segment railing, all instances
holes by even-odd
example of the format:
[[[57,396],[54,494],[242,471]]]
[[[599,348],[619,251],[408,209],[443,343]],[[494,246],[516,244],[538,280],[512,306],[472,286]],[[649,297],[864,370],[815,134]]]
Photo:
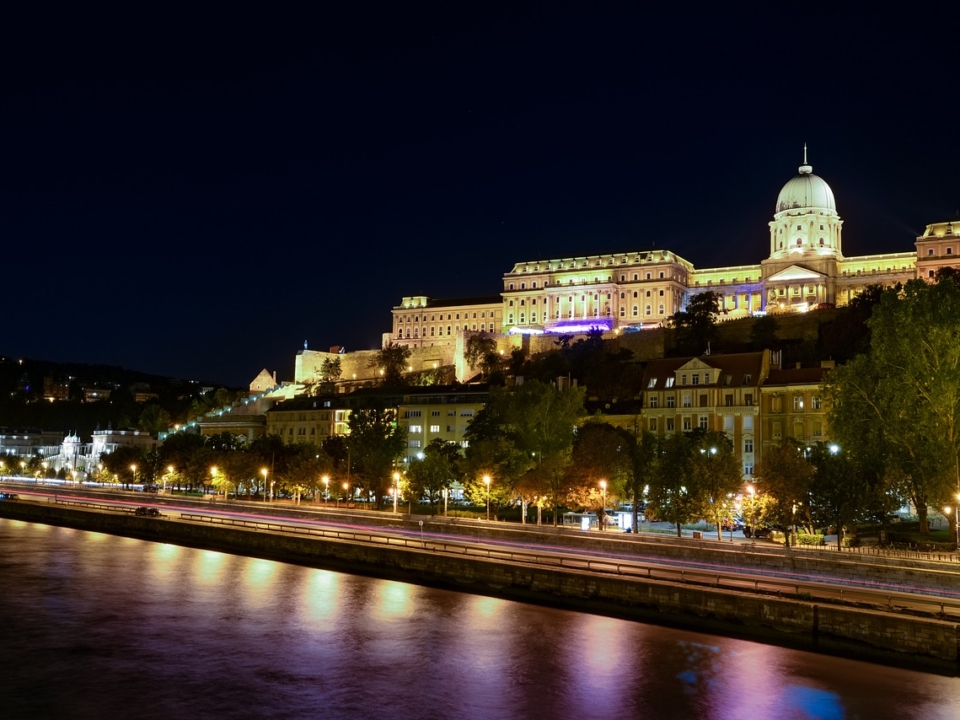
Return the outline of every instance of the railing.
[[[797,598],[811,601],[815,599],[838,601],[844,603],[865,603],[887,610],[917,610],[939,616],[960,618],[960,602],[937,598],[929,598],[909,593],[881,592],[851,587],[836,587],[824,584],[731,575],[708,570],[680,569],[626,560],[598,559],[512,549],[484,547],[440,540],[381,534],[351,530],[316,528],[265,521],[252,521],[216,516],[181,513],[180,520],[263,531],[318,537],[485,559],[614,575],[619,577],[677,582],[715,588]]]

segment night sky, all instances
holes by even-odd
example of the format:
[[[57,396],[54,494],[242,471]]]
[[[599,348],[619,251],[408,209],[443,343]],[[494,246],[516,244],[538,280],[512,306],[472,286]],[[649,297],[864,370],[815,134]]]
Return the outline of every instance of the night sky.
[[[960,202],[956,51],[949,32],[955,18],[831,10],[810,2],[750,15],[685,6],[672,13],[646,3],[356,3],[334,12],[232,9],[221,14],[173,13],[166,5],[124,16],[112,13],[5,18],[2,41],[0,200],[4,356],[122,365],[147,372],[245,385],[265,366],[290,380],[298,348],[374,349],[391,325],[390,309],[408,294],[441,298],[498,294],[503,273],[520,260],[667,247],[700,267],[759,262],[768,252],[768,226],[780,187],[795,174],[807,142],[814,171],[832,185],[841,215],[845,255],[912,250],[926,223],[955,218]]]

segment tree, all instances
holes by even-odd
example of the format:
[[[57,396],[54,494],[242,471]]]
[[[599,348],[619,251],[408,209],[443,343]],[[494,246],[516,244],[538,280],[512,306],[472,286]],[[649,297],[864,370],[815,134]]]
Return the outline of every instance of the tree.
[[[138,422],[138,428],[150,434],[155,437],[170,428],[172,424],[171,418],[168,412],[158,403],[151,403],[146,405],[140,415]]]
[[[600,529],[605,527],[606,503],[614,501],[623,496],[627,484],[632,475],[633,463],[632,453],[635,442],[631,436],[605,422],[589,421],[578,429],[572,452],[570,499],[582,508],[596,512]]]
[[[639,510],[642,497],[653,481],[656,463],[659,451],[659,439],[655,434],[649,431],[639,431],[636,422],[633,431],[630,435],[633,442],[631,448],[631,470],[626,486],[626,490],[632,502],[632,526],[634,534],[639,531]]]
[[[754,319],[750,334],[750,342],[751,348],[755,351],[759,351],[776,348],[778,344],[778,336],[779,324],[775,316],[771,315],[766,315]]]
[[[426,497],[431,505],[436,505],[444,489],[448,489],[458,474],[458,466],[461,459],[459,448],[455,443],[436,438],[425,447],[423,460],[411,463],[408,471],[409,481],[409,489],[412,498]]]
[[[477,455],[473,447],[476,441],[502,438],[502,445],[532,461],[526,468],[521,462],[514,462],[510,472],[524,472],[535,466],[539,481],[551,499],[554,510],[554,524],[557,523],[556,511],[565,492],[575,424],[583,412],[584,389],[578,388],[558,389],[552,385],[531,380],[512,390],[502,389],[493,390],[486,406],[477,416],[466,434],[468,468],[476,468]],[[468,474],[465,480],[468,488],[479,479]],[[503,491],[505,478],[499,478],[498,491]],[[510,479],[514,482],[520,480],[518,476]]]
[[[832,525],[836,527],[838,550],[842,549],[844,526],[861,514],[870,494],[869,475],[855,461],[848,452],[843,452],[837,444],[818,443],[810,448],[809,459],[814,468],[810,489],[810,512],[816,526],[826,527]]]
[[[772,499],[770,513],[778,523],[785,527],[796,524],[799,519],[808,528],[812,522],[809,512],[809,497],[814,468],[805,456],[803,447],[791,438],[784,438],[780,444],[764,449],[762,459],[755,469],[757,489]],[[789,547],[789,533],[785,533],[785,544]]]
[[[920,532],[927,533],[927,507],[955,503],[954,495],[960,487],[960,342],[960,288],[947,276],[933,285],[920,280],[910,281],[905,286],[884,290],[869,319],[871,338],[869,352],[835,369],[828,381],[828,393],[832,407],[830,415],[831,431],[842,447],[859,449],[883,460],[883,477],[889,492],[911,498],[920,517]]]
[[[106,470],[117,482],[121,482],[125,486],[130,483],[143,481],[152,479],[152,468],[148,461],[146,447],[122,445],[109,454],[101,455],[100,460]]]
[[[661,441],[658,448],[658,455],[649,489],[649,506],[655,515],[665,521],[675,524],[678,538],[680,537],[682,525],[696,515],[700,506],[692,485],[694,480],[692,463],[694,450],[689,435],[677,433]]]
[[[717,431],[693,432],[691,473],[693,492],[699,500],[702,515],[710,518],[717,528],[718,540],[722,540],[722,521],[733,514],[733,502],[742,485],[742,479],[740,462],[734,451],[732,442],[725,433]]]
[[[338,356],[334,358],[326,358],[322,361],[320,370],[323,380],[329,382],[335,382],[339,380],[342,374],[341,358]]]
[[[376,368],[380,373],[380,385],[384,387],[404,387],[407,383],[404,374],[408,368],[407,362],[411,353],[408,347],[389,342],[370,360],[369,367]]]
[[[463,358],[467,363],[471,370],[480,370],[485,375],[487,374],[483,366],[488,355],[496,355],[498,359],[497,348],[497,341],[485,333],[478,333],[480,334],[470,336],[467,340],[467,345],[464,349],[463,354]]]
[[[672,319],[676,334],[676,348],[681,354],[698,355],[705,353],[711,343],[716,341],[716,320],[720,311],[720,303],[722,296],[712,291],[707,291],[692,296],[687,303],[686,310],[675,313]]]
[[[392,473],[397,459],[402,453],[406,444],[406,438],[396,422],[396,414],[394,410],[384,408],[381,404],[367,408],[354,410],[349,417],[348,424],[350,432],[346,440],[352,459],[355,482],[374,494],[378,509],[382,507],[383,499],[388,488],[392,483]]]

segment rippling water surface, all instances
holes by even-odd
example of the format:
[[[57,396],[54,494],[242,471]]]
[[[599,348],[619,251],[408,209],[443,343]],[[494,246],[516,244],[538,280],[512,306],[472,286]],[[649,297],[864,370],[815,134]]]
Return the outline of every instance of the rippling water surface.
[[[514,718],[708,718],[763,720],[866,718],[960,718],[960,680],[743,641],[224,554],[67,529],[0,519],[0,717],[7,718]]]

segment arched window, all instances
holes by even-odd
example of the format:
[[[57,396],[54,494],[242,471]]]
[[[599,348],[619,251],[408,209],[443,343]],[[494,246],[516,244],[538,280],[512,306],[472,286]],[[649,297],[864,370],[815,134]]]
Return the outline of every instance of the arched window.
[[[632,311],[632,315],[636,318],[639,314],[639,309],[637,305],[633,305]]]

